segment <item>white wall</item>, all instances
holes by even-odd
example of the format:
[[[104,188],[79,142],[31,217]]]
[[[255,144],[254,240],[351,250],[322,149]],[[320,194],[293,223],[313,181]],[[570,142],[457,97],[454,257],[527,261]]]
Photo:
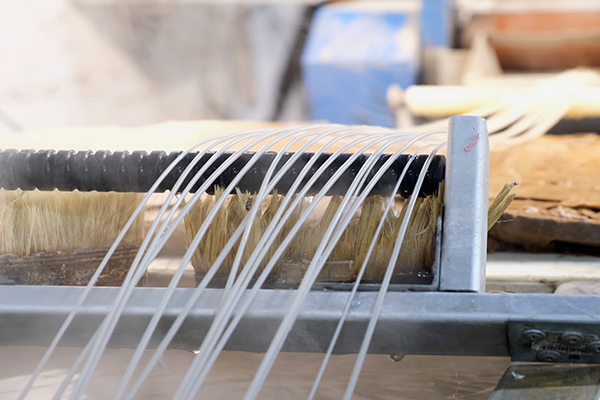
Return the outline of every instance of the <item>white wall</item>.
[[[291,4],[245,6],[215,2],[209,4],[143,3],[104,2],[100,3],[61,0],[1,0],[0,5],[0,109],[26,129],[54,126],[104,125],[142,125],[174,119],[208,119],[213,118],[268,119],[272,112],[277,87],[300,21],[301,6]],[[6,125],[0,125],[0,133],[7,130]]]

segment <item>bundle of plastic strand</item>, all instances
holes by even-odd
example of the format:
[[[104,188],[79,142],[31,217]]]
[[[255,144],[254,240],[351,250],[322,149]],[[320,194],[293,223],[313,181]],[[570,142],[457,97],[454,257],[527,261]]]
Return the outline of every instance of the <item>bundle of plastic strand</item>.
[[[84,351],[81,356],[81,361],[87,357],[88,361],[85,368],[75,386],[73,398],[78,398],[83,392],[82,387],[88,383],[115,326],[129,296],[134,286],[133,284],[128,287],[126,294],[117,307],[112,309],[109,314],[110,324],[98,337],[99,344],[94,342],[95,347],[93,355],[86,355]],[[269,136],[279,137],[260,150],[255,155],[232,183],[227,190],[227,194],[231,191],[237,182],[251,167],[258,158],[268,150],[271,145],[289,135],[282,132],[276,131],[259,137],[244,147],[225,163],[218,168],[208,180],[207,183],[221,174],[233,161],[247,150]],[[132,282],[136,282],[162,247],[177,225],[197,200],[202,192],[206,190],[209,184],[205,183],[204,187],[200,188],[195,197],[184,208],[167,231],[163,230],[159,236],[163,240],[152,252],[149,247],[142,268],[138,270]],[[79,367],[77,362],[71,370],[61,389],[65,390],[68,382]],[[185,196],[205,171],[201,170],[182,194]],[[190,258],[184,258],[177,273],[177,279],[179,279]],[[161,303],[161,308],[165,307],[172,293],[170,290]],[[182,196],[171,212],[170,217],[178,207],[183,198]],[[163,225],[163,229],[169,225],[169,217]],[[155,317],[156,323],[161,314],[156,312]],[[210,165],[205,165],[203,169],[207,169]],[[303,129],[296,129],[292,132],[300,131]],[[214,158],[221,154],[219,151]],[[155,238],[154,246],[158,238]],[[220,150],[224,152],[227,148]],[[215,216],[211,215],[209,219]]]
[[[349,400],[354,392],[362,366],[363,366],[367,351],[374,332],[375,326],[383,305],[384,298],[390,283],[395,263],[396,263],[408,224],[409,218],[417,198],[413,196],[409,201],[408,209],[397,238],[393,253],[388,265],[384,279],[379,290],[375,305],[359,352],[351,378],[344,396],[344,400]],[[427,168],[433,156],[445,143],[443,143],[434,149],[430,157],[426,162],[417,180],[416,188],[420,189],[424,179]]]
[[[234,243],[238,240],[243,228],[249,230],[252,225],[251,222],[256,214],[258,208],[265,196],[254,201],[249,214],[232,236],[222,252],[200,284],[184,309],[159,347],[149,364],[139,381],[141,382],[144,376],[149,373],[161,354],[161,349],[165,348],[176,332],[186,315],[186,310],[189,310],[199,297],[202,291],[207,285],[217,271],[225,257],[230,251]],[[215,213],[209,215],[190,246],[190,248],[184,257],[182,264],[189,262],[195,248],[208,228]],[[286,163],[276,178],[271,183],[266,192],[270,192],[286,171],[293,163],[303,150],[314,143],[315,138],[306,144],[295,156]],[[222,299],[222,304],[226,299],[232,285],[239,263],[239,258],[229,275],[226,292]],[[137,362],[138,358],[128,367],[128,373],[124,377],[119,390],[120,395],[134,369]],[[305,167],[298,179],[298,182],[309,171],[317,156],[322,153],[324,149],[321,149],[309,163]],[[153,331],[147,331],[138,349],[140,356],[148,341]],[[154,315],[155,321],[149,325],[149,329],[154,329],[163,310],[161,306]],[[279,160],[279,154],[268,171],[263,182],[263,188],[267,181],[267,178],[272,175],[274,167]],[[220,200],[224,199],[226,194],[231,193],[231,187],[225,190]],[[213,209],[215,212],[224,204],[220,201]],[[237,251],[239,256],[243,251],[243,243],[241,249]],[[285,150],[295,142],[291,141],[284,149]],[[342,136],[356,135],[353,132]],[[322,168],[327,167],[329,163]],[[295,191],[292,187],[291,191]]]
[[[200,358],[196,358],[193,362],[200,365],[204,365],[204,374],[200,377],[192,373],[187,374],[187,379],[194,382],[194,383],[198,388],[199,386],[218,354],[235,328],[235,326],[243,314],[243,313],[249,306],[252,299],[258,288],[259,288],[281,254],[281,252],[289,242],[303,221],[304,220],[298,222],[294,230],[291,232],[286,241],[284,241],[280,247],[278,252],[271,259],[270,264],[266,266],[261,276],[255,284],[252,292],[244,299],[245,301],[244,305],[236,308],[241,310],[235,317],[235,318],[228,328],[227,333],[225,334],[211,359],[211,363],[203,364],[204,358],[207,357],[205,349],[201,348],[200,351]],[[309,271],[313,271],[313,267],[316,275],[317,274],[328,256],[326,256],[322,259],[318,258],[319,251],[313,258],[311,265],[306,273],[298,290],[299,293],[294,304],[302,303],[303,297],[314,281],[315,275],[311,279],[309,276]],[[342,203],[335,218],[337,218],[341,215],[352,216],[353,212],[344,213],[345,204]],[[357,179],[353,184],[354,191],[362,183],[365,183],[361,180],[367,177],[363,176],[360,180],[357,175]],[[320,253],[323,249],[323,247],[327,242],[327,238],[331,235],[331,230],[326,235],[320,249]],[[343,197],[347,203],[352,197],[352,190],[349,190],[347,195]],[[313,204],[317,204],[314,201],[318,201],[326,192],[326,188],[319,194],[321,195],[314,198],[314,199]],[[185,397],[183,393],[186,389],[182,389],[186,383],[182,383],[178,395]],[[365,189],[364,197],[366,196],[372,186],[373,182]],[[203,345],[208,343],[210,332],[205,339]],[[354,208],[354,213],[356,210],[361,202],[358,202]],[[418,139],[418,137],[407,144],[406,147]],[[402,149],[393,157],[397,157],[404,149]],[[333,221],[330,230],[336,225]],[[291,318],[292,314],[288,311],[287,315]],[[351,218],[348,218],[344,227],[345,227]],[[309,214],[307,213],[302,217],[306,218]],[[381,167],[383,170],[390,165]],[[212,344],[206,347],[212,349]],[[374,182],[379,178],[375,177]],[[342,228],[339,234],[343,232]],[[383,152],[383,148],[379,150]],[[267,243],[267,248],[270,243]],[[333,246],[328,251],[330,252]],[[260,244],[258,247],[262,247]],[[316,268],[315,265],[319,265]]]
[[[286,317],[282,323],[277,334],[274,339],[245,398],[252,399],[256,397],[270,370],[281,347],[299,312],[300,306],[310,287],[316,278],[328,255],[333,249],[337,241],[344,231],[353,214],[364,199],[365,193],[353,203],[355,204],[348,211],[342,206],[340,206],[340,212],[335,215],[334,220],[338,219],[342,215],[346,215],[346,218],[336,226],[336,231],[330,232],[334,237],[327,244],[323,254],[320,259],[313,259],[313,263],[306,273],[305,276],[291,310],[286,313]],[[403,226],[407,222],[410,217],[412,208],[409,208],[404,218]],[[357,276],[354,285],[356,287],[360,281]],[[403,179],[406,168],[400,178],[399,183]],[[414,189],[419,190],[419,185]],[[354,196],[348,196],[349,199]],[[329,238],[330,234],[325,236]],[[423,170],[426,171],[425,165]],[[331,226],[333,229],[334,223]]]
[[[363,262],[354,282],[340,319],[337,325],[316,378],[308,398],[310,400],[314,398],[319,385],[340,333],[363,276],[370,258],[385,222],[385,218],[381,218],[377,226]],[[390,197],[387,201],[384,210],[384,216],[389,213],[395,201],[394,197]],[[404,170],[395,185],[393,193],[398,191],[406,172]],[[410,212],[406,212],[405,219],[410,217]],[[413,155],[418,155],[425,146]],[[425,165],[422,169],[426,171]],[[444,142],[442,146],[446,144]]]
[[[231,183],[220,200],[208,219],[212,219],[225,200],[226,195],[230,193],[241,178],[268,149],[274,143],[289,135],[285,133],[272,132],[266,135],[261,135],[238,151],[216,170],[200,188],[192,199],[181,211],[177,218],[171,223],[171,218],[180,205],[184,198],[215,159],[230,147],[226,147],[218,151],[196,175],[183,192],[164,223],[160,233],[153,243],[144,257],[141,267],[137,272],[132,282],[136,282],[159,252],[177,226],[193,205],[208,188],[209,183],[221,174],[242,154],[263,140],[271,136],[278,137],[259,150]],[[111,309],[107,318],[109,322],[107,326],[95,342],[91,342],[93,346],[87,362],[75,386],[73,394],[74,398],[82,395],[96,367],[120,316],[133,289],[134,285],[129,285],[125,291],[125,295],[115,308]],[[189,261],[185,256],[176,274],[178,279],[183,274],[183,270]],[[158,307],[165,308],[173,291],[169,291]],[[74,375],[76,370],[75,366],[70,370],[70,375]],[[155,313],[156,322],[161,314]],[[184,174],[189,175],[190,165]],[[163,214],[158,214],[161,219]],[[170,195],[174,195],[174,189]],[[234,141],[232,145],[238,142]]]
[[[238,254],[239,254],[239,253],[238,252]],[[230,274],[230,276],[231,276],[231,275]],[[201,351],[201,353],[202,353],[202,352]]]
[[[182,322],[185,316],[185,312],[189,310],[187,309],[179,315],[179,321],[176,321],[171,331],[167,335],[164,342],[159,346],[159,350],[166,347],[167,342],[172,336],[178,328],[179,323]],[[227,247],[222,254],[220,258],[215,264],[219,264],[220,261],[222,261],[226,252],[229,251],[230,247]],[[159,354],[158,350],[155,354],[154,358],[149,365],[151,369],[152,365],[152,361],[156,362]],[[217,315],[211,327],[213,330],[217,323],[218,323],[219,315]],[[242,272],[242,275],[237,279],[243,279],[246,273],[250,270],[245,268]],[[259,278],[254,289],[258,289],[260,286],[260,282],[264,280],[264,279]],[[323,171],[325,170],[328,165],[323,165],[321,171],[318,171],[316,175],[317,176]],[[265,277],[272,266],[271,267],[267,266],[267,270],[263,271],[263,277]],[[296,181],[296,187],[304,175],[304,172]],[[209,342],[208,335],[203,344],[205,348]],[[206,354],[203,347],[200,348],[199,355]],[[286,208],[286,204],[284,204],[280,207],[280,211]],[[145,376],[149,372],[148,368],[144,371],[143,376]],[[292,210],[298,203],[298,197],[295,204],[291,206]],[[265,244],[261,243],[256,247],[261,248]],[[315,181],[308,183],[307,188]],[[260,195],[259,197],[259,201],[256,201],[255,204],[260,203]],[[306,172],[311,165],[307,165]],[[276,260],[278,256],[274,256],[273,259]],[[303,193],[300,193],[299,196],[303,195]],[[342,169],[346,169],[345,165]],[[279,219],[275,216],[275,220]],[[251,273],[248,278],[252,276]],[[238,293],[239,291],[239,284],[238,286]],[[345,149],[342,149],[341,153]],[[229,243],[231,245],[233,241]],[[249,282],[245,282],[246,285]],[[209,345],[208,348],[212,348]],[[139,385],[136,386],[139,388]],[[340,169],[340,173],[342,172]],[[292,190],[295,191],[295,189]],[[288,200],[290,199],[285,199]],[[288,217],[283,217],[286,218]]]
[[[57,394],[56,398],[60,398],[66,387],[83,360],[87,358],[93,361],[88,361],[86,375],[81,377],[71,397],[76,398],[83,392],[99,358],[114,326],[120,313],[114,306],[111,311],[116,310],[113,314],[113,327],[107,326],[108,316],[105,320],[90,343],[82,353],[80,357],[71,370],[68,377]],[[74,315],[89,292],[88,288],[92,286],[96,280],[103,267],[107,263],[103,262],[97,272],[84,292],[80,300],[63,325],[57,336],[49,348],[21,397],[25,396],[49,357],[56,346],[56,344],[68,326]],[[182,154],[161,177],[150,191],[140,206],[140,208],[144,205],[148,198],[172,168],[182,158],[193,149],[207,142],[216,140],[215,146],[228,140],[234,140],[232,145],[240,141],[245,140],[252,136],[252,132],[228,136],[219,140],[214,139],[210,139],[202,142]],[[152,236],[156,230],[157,224],[164,213],[167,206],[171,201],[174,194],[190,171],[192,167],[205,152],[210,149],[208,149],[198,155],[177,183],[173,191],[161,210],[160,216],[153,225],[140,251],[140,255],[148,243],[148,241]],[[131,289],[137,280],[138,276],[143,272],[151,260],[155,257],[158,250],[148,252],[141,268],[137,269],[138,274],[132,279],[131,272],[135,270],[136,264],[139,264],[139,254],[123,286],[125,289],[129,283],[129,289]],[[159,234],[155,238],[154,247],[156,250],[156,239],[163,238],[162,244],[157,247],[161,247],[173,231],[173,227],[179,222],[176,222],[172,225],[169,225],[174,212],[177,207],[173,207],[170,216],[164,224]],[[330,129],[331,126],[320,127],[312,127],[297,129],[289,129],[272,133],[274,135],[283,135],[286,131],[290,135],[297,134],[303,131]],[[96,345],[95,357],[89,358],[88,354],[90,351],[90,344],[95,342],[104,339],[100,346]],[[345,136],[350,136],[358,134],[362,130],[354,128],[337,127],[337,131],[341,131],[346,128],[354,131]],[[123,307],[128,296],[121,295],[122,291],[116,302],[118,304],[120,299]],[[180,269],[171,283],[176,283],[181,275],[183,268]],[[122,236],[121,236],[107,255],[105,261],[109,258]],[[255,136],[266,133],[268,131],[255,131]],[[190,184],[184,192],[187,193],[196,180]],[[138,213],[134,213],[128,225],[135,219]],[[224,164],[221,168],[225,168],[230,164]],[[200,171],[197,177],[198,178],[204,171]],[[218,175],[221,171],[216,171],[214,175]],[[125,226],[123,233],[127,230],[128,226]],[[222,153],[228,148],[222,148]],[[185,214],[186,209],[179,214]],[[187,261],[181,263],[184,267]],[[231,280],[228,284],[229,288],[231,285]],[[305,136],[310,133],[304,132]],[[248,148],[257,141],[246,147]],[[182,215],[180,215],[179,221],[181,220]],[[219,155],[216,153],[215,158]],[[208,168],[207,164],[204,169]],[[165,305],[168,300],[166,298]],[[200,189],[199,193],[203,192]],[[191,201],[190,205],[194,203]],[[176,285],[170,285],[174,287]],[[326,134],[321,135],[325,136]]]
[[[201,142],[181,154],[164,172],[151,188],[129,220],[109,250],[74,307],[67,317],[50,345],[19,398],[24,399],[28,393],[55,349],[58,343],[68,328],[74,317],[89,294],[91,289],[97,281],[105,266],[124,236],[151,196],[156,190],[160,184],[168,175],[175,166],[188,154],[196,148],[204,144],[217,140],[217,138],[212,138]],[[76,361],[65,381],[57,393],[54,398],[60,398],[74,374],[72,371],[79,368],[83,359],[87,357],[89,353],[91,344],[99,338],[100,329],[106,325],[107,319],[105,319],[100,327]],[[139,263],[141,256],[145,250],[155,230],[160,218],[157,218],[153,224],[142,245],[124,281],[122,288],[126,288],[128,284],[132,281],[132,275],[135,270],[135,265]],[[248,134],[235,134],[224,137],[216,142],[219,143],[241,136]],[[165,203],[161,209],[161,218],[173,198],[169,195],[169,199]],[[174,189],[171,194],[174,194],[184,181],[181,179],[174,185]],[[199,159],[206,151],[200,153],[189,165],[195,165]],[[121,291],[115,303],[117,303],[119,299],[122,295]],[[259,131],[259,133],[264,133],[268,131]],[[113,304],[112,310],[116,304]]]
[[[500,150],[535,138],[545,134],[568,113],[578,99],[578,94],[583,88],[600,83],[600,78],[597,73],[585,70],[570,70],[539,82],[535,86],[500,96],[496,102],[481,107],[468,112],[468,114],[486,118],[490,140],[490,148]],[[447,119],[443,119],[410,128],[411,130],[424,131],[435,129],[442,129],[447,126]]]
[[[89,294],[91,289],[97,281],[108,261],[143,208],[160,184],[180,161],[184,159],[186,155],[198,147],[214,142],[212,147],[208,147],[197,155],[181,177],[176,183],[169,197],[162,207],[158,217],[153,224],[141,247],[123,284],[123,289],[132,283],[135,285],[136,280],[132,280],[132,275],[135,270],[135,266],[139,264],[140,259],[155,231],[159,222],[172,200],[175,194],[195,164],[199,161],[203,154],[207,153],[210,149],[228,141],[235,143],[246,141],[250,138],[272,133],[272,130],[257,130],[255,131],[243,132],[204,140],[182,153],[163,173],[146,195],[109,250],[72,310],[69,314],[41,360],[21,395],[20,399],[24,398],[28,393],[72,321],[74,317]],[[294,129],[294,134],[303,131],[331,129],[331,126],[323,125],[317,125]],[[228,148],[226,146],[209,161],[203,171],[207,169],[218,156]],[[89,343],[82,353],[80,359],[84,359],[89,351]],[[288,132],[292,129],[288,129],[273,134]],[[60,398],[61,393],[57,393],[56,398]],[[105,319],[101,328],[107,323]],[[69,379],[73,379],[71,373]],[[232,157],[232,161],[237,157]],[[79,358],[76,366],[80,362]]]
[[[490,137],[490,149],[495,150],[502,150],[535,138],[544,135],[564,117],[568,114],[575,104],[581,103],[581,97],[586,98],[584,92],[585,88],[600,86],[600,75],[595,71],[585,70],[571,70],[563,72],[539,82],[535,86],[507,92],[498,91],[498,98],[493,102],[474,109],[464,114],[483,117],[487,120],[488,133]],[[444,118],[427,123],[411,126],[406,129],[414,132],[424,132],[436,130],[446,130],[448,120]],[[437,137],[431,137],[422,141],[434,144],[444,140]],[[419,107],[425,100],[419,100]],[[473,87],[473,91],[477,91],[477,87]]]
[[[299,303],[296,303],[296,307],[291,310],[286,316],[289,320],[285,321],[280,328],[280,332],[284,332],[280,336],[273,340],[270,350],[264,360],[255,378],[251,387],[246,396],[247,399],[256,397],[274,361],[277,354],[281,348],[285,336],[290,329],[299,310]],[[349,221],[349,217],[345,220],[335,233],[335,238],[328,243],[327,254],[333,249],[333,247],[343,232]],[[410,217],[415,202],[409,203],[409,208],[406,213],[403,222],[403,226],[406,224]],[[365,198],[361,198],[347,215],[352,215],[357,209],[359,204]],[[307,283],[313,282],[317,275],[313,273]],[[406,171],[406,168],[399,179],[398,184],[402,181]],[[323,263],[327,258],[326,254],[320,261]],[[354,284],[356,288],[360,280],[357,279]],[[415,190],[419,190],[420,185],[416,185]],[[310,267],[306,274],[309,275],[311,271]],[[426,172],[427,164],[422,169]],[[308,284],[304,289],[309,289]],[[416,200],[416,196],[411,198]],[[369,253],[366,261],[368,262]],[[303,292],[304,295],[308,292]],[[403,240],[399,238],[400,242]],[[305,278],[304,283],[307,279]]]
[[[255,284],[257,285],[256,287],[257,289],[259,287],[259,283]],[[201,352],[200,350],[200,354],[203,354],[202,350]],[[274,259],[277,259],[277,257],[274,257]],[[266,276],[266,271],[265,274]],[[198,361],[200,361],[199,359]]]

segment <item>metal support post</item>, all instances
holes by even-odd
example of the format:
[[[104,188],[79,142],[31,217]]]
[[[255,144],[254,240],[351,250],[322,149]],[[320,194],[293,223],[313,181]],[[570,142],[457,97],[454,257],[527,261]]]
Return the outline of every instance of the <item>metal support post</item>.
[[[445,182],[444,207],[440,277],[440,291],[485,292],[485,270],[487,239],[487,228],[489,165],[489,144],[485,119],[472,116],[454,116],[449,119],[449,135]]]

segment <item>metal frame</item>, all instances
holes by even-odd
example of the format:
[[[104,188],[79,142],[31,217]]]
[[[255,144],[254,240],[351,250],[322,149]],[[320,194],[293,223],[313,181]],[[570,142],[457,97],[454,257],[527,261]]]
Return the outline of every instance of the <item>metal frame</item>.
[[[429,285],[397,285],[390,287],[369,348],[370,353],[395,355],[404,354],[486,356],[511,356],[513,360],[600,363],[600,296],[563,296],[544,294],[483,294],[485,282],[489,154],[485,121],[481,117],[451,117],[446,174],[444,215],[438,225],[433,283]],[[48,345],[85,288],[40,286],[0,286],[0,345]],[[345,290],[314,290],[309,293],[295,324],[288,336],[282,351],[307,352],[322,352],[326,350],[350,294]],[[294,290],[261,290],[225,349],[263,352],[267,349],[295,294]],[[109,343],[111,347],[135,347],[166,291],[162,288],[135,288]],[[61,345],[82,346],[86,344],[112,305],[119,288],[97,287],[92,289],[90,295],[63,338]],[[206,289],[171,344],[173,348],[195,350],[208,330],[220,303],[222,289]],[[376,285],[361,285],[335,348],[336,353],[357,353],[378,294],[372,291]],[[177,288],[149,346],[155,346],[165,334],[194,290]],[[583,341],[570,343],[573,337],[582,337]],[[547,349],[558,353],[549,358]]]
[[[599,396],[600,366],[580,365],[556,365],[550,364],[542,365],[538,363],[534,364],[524,363],[515,363],[510,365],[488,400],[556,400],[560,399],[597,400]]]
[[[571,323],[597,325],[600,320],[600,296],[558,296],[547,294],[499,294],[420,292],[389,292],[387,296],[368,352],[379,354],[415,354],[481,356],[510,356],[511,349],[507,331],[513,321],[526,321],[530,324],[554,322],[561,323],[566,327]],[[75,287],[1,286],[0,291],[0,345],[48,345],[84,289]],[[348,298],[349,292],[313,291],[308,295],[302,310],[284,345],[283,351],[304,352],[325,352]],[[266,350],[280,322],[286,313],[296,292],[289,290],[262,290],[255,300],[227,345],[226,349],[262,352]],[[135,288],[108,346],[131,348],[135,346],[167,289],[161,288]],[[67,331],[60,345],[81,346],[86,344],[114,301],[118,288],[93,288],[89,298]],[[191,350],[196,349],[206,333],[214,316],[222,294],[221,289],[207,289],[172,342],[170,347]],[[377,294],[373,292],[358,292],[335,349],[335,353],[357,353]],[[177,289],[160,323],[153,339],[152,347],[162,338],[194,289]],[[590,361],[598,363],[600,359],[598,353]]]
[[[427,285],[391,285],[384,310],[379,320],[371,351],[389,353],[453,354],[460,350],[452,350],[464,336],[464,323],[471,324],[479,318],[478,314],[470,314],[465,321],[456,320],[449,326],[442,321],[450,321],[448,305],[472,300],[434,291],[482,291],[485,278],[485,255],[487,208],[487,181],[489,158],[485,120],[478,117],[459,116],[450,118],[444,214],[438,222],[436,241],[436,260],[433,267],[433,281]],[[72,287],[0,287],[0,344],[48,344],[83,289]],[[300,316],[288,339],[287,349],[291,351],[321,351],[327,348],[329,339],[348,295],[345,291],[313,291],[306,302],[306,312]],[[231,339],[229,348],[250,351],[262,351],[266,349],[276,328],[285,313],[294,291],[263,290],[238,328],[240,335]],[[133,346],[149,320],[166,289],[157,288],[137,288],[124,313],[119,326],[112,339],[114,346]],[[112,303],[118,288],[94,288],[84,308],[76,317],[62,343],[76,345],[85,344]],[[171,346],[194,349],[209,327],[222,292],[212,288],[204,294]],[[379,285],[361,285],[356,300],[357,306],[345,324],[348,333],[342,336],[336,351],[346,353],[358,350],[361,327],[367,323]],[[179,306],[192,291],[179,289],[155,337],[160,337],[176,315]],[[454,330],[457,335],[443,351],[436,344],[439,340],[430,341],[431,335]],[[490,351],[484,339],[478,347],[473,345],[471,338],[465,342],[474,354]],[[494,340],[506,342],[506,335],[496,336]],[[431,291],[427,293],[400,293],[403,291]],[[413,341],[422,342],[422,348],[414,345]],[[334,289],[348,289],[343,285],[337,285]],[[475,298],[487,304],[487,298]],[[496,334],[504,329],[496,326]],[[411,310],[411,303],[420,310]],[[261,332],[255,336],[247,333]]]

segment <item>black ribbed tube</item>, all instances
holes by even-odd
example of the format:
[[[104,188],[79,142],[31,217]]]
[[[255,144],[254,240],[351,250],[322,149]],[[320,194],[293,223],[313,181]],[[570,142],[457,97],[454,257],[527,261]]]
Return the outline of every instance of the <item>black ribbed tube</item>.
[[[34,151],[30,150],[9,150],[0,151],[0,187],[7,189],[38,190],[84,191],[147,192],[164,171],[181,153],[156,151],[149,154],[143,151],[126,152],[93,151],[51,150]],[[261,156],[250,171],[241,179],[237,186],[242,191],[257,192],[269,167],[274,161],[277,153],[269,152]],[[389,197],[410,156],[405,154],[398,158],[384,174],[370,193]],[[445,156],[435,156],[430,166],[419,195],[424,196],[435,193],[445,174]],[[370,155],[360,155],[332,187],[328,195],[343,195]],[[209,194],[213,191],[215,186],[227,187],[255,153],[243,153],[227,170],[211,183]],[[420,155],[412,162],[398,193],[405,198],[412,194],[419,174],[428,156]],[[277,193],[286,194],[302,169],[315,154],[303,153],[276,186]],[[159,187],[158,192],[170,190],[186,168],[198,153],[190,153],[173,169]],[[341,166],[350,158],[352,154],[343,154],[337,158],[309,191],[309,195],[315,195]],[[194,187],[194,192],[221,165],[234,153],[221,154]],[[332,154],[321,154],[302,183],[307,182]],[[200,169],[215,153],[207,153],[201,158],[184,184],[182,189]],[[369,173],[369,181],[391,155],[382,155]],[[294,154],[286,152],[279,163],[278,168],[282,167]]]

